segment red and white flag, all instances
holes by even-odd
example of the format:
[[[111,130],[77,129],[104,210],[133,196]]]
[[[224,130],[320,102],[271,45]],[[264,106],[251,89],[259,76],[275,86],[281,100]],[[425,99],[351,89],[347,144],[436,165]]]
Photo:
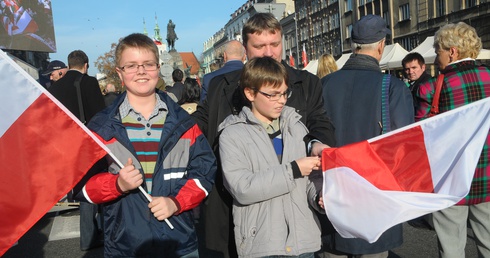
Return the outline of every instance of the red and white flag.
[[[382,233],[393,226],[429,213],[449,207],[455,204],[468,194],[476,166],[490,127],[490,97],[416,123],[369,140],[336,148],[324,149],[322,156],[322,168],[324,172],[323,195],[327,216],[340,235],[347,238],[362,238],[372,243],[376,241]]]
[[[94,163],[106,155],[109,150],[62,105],[2,51],[0,50],[0,197],[0,257],[69,191],[75,186]]]
[[[295,63],[294,58],[292,54],[291,49],[289,51],[289,62],[291,67],[295,67]]]
[[[306,51],[305,46],[303,43],[302,58],[302,62],[305,68],[308,64],[307,54]]]

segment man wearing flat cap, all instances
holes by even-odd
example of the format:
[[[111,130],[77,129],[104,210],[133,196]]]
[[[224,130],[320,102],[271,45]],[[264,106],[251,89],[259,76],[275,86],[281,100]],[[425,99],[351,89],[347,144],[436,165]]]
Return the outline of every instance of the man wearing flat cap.
[[[62,61],[56,60],[52,60],[48,65],[47,69],[43,73],[44,76],[49,77],[52,83],[56,82],[58,80],[64,76],[68,70],[67,66]]]
[[[379,66],[379,62],[383,53],[386,35],[391,33],[382,17],[374,15],[368,15],[363,17],[353,25],[351,37],[352,41],[351,46],[353,53],[343,67],[338,71],[328,75],[322,79],[324,106],[335,127],[335,136],[337,147],[356,142],[363,141],[389,131],[408,125],[414,121],[414,112],[411,93],[404,83],[394,76],[383,74]],[[343,238],[336,232],[326,216],[320,218],[322,222],[322,231],[323,249],[320,257],[347,257],[351,256],[376,258],[388,257],[388,251],[401,245],[403,241],[402,236],[402,226],[398,225],[388,230],[374,243],[369,243],[363,239],[353,238]]]

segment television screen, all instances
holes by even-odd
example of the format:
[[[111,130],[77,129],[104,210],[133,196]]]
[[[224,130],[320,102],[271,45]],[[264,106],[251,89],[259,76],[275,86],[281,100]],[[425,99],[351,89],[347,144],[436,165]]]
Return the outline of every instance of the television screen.
[[[56,48],[51,5],[51,0],[0,0],[0,49],[34,51],[49,52],[51,53],[56,52]]]

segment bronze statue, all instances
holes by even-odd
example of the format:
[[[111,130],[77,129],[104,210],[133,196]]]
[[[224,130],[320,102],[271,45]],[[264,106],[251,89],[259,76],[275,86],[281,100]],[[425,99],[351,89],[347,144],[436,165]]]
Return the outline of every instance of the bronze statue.
[[[168,25],[167,26],[167,38],[166,38],[168,45],[171,50],[175,50],[174,44],[175,46],[175,41],[179,39],[178,38],[175,32],[175,25],[170,18]]]

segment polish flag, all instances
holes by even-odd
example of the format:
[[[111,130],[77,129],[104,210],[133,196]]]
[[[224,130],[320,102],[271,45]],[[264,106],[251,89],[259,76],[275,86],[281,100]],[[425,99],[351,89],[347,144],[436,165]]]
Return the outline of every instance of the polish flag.
[[[0,167],[0,257],[25,233],[42,217],[68,192],[75,186],[94,163],[106,155],[108,150],[85,126],[51,95],[2,51],[0,49]]]
[[[382,233],[393,226],[429,213],[449,207],[457,203],[468,194],[476,166],[489,132],[490,124],[490,97],[478,101],[377,137],[369,140],[337,148],[325,149],[322,154],[322,168],[324,172],[323,197],[327,216],[340,235],[346,238],[361,238],[371,243],[376,241]]]
[[[305,68],[308,64],[307,55],[306,53],[305,46],[303,43],[302,58],[302,62]]]
[[[295,67],[295,63],[294,58],[292,54],[291,49],[289,51],[289,62],[291,67]]]

